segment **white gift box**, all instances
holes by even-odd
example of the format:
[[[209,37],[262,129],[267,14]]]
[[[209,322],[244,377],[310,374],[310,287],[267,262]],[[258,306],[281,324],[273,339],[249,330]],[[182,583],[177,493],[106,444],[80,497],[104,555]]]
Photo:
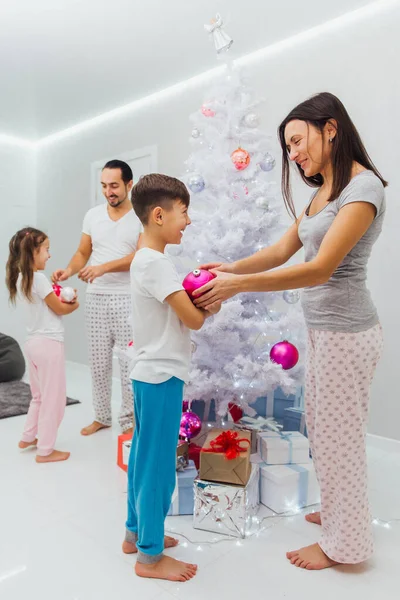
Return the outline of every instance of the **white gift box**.
[[[298,432],[259,432],[257,440],[257,452],[265,464],[269,465],[300,464],[306,463],[310,461],[309,450],[309,441],[305,436]]]
[[[195,502],[193,528],[243,538],[252,532],[253,522],[259,509],[259,465],[253,464],[249,481],[245,487],[221,483],[210,482],[199,480],[194,481]]]
[[[315,471],[312,462],[303,464],[279,465],[271,465],[259,464],[260,470],[260,497],[261,503],[277,513],[289,512],[301,508],[315,504],[320,503],[320,493]]]
[[[132,440],[128,440],[123,442],[122,447],[122,461],[124,466],[127,467],[129,463],[129,457],[131,448]]]

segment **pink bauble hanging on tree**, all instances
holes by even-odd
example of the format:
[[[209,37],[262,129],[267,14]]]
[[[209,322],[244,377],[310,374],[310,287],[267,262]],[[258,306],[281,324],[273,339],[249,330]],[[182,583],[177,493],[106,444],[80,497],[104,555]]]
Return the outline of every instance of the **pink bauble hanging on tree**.
[[[207,103],[204,103],[201,108],[201,110],[202,114],[206,117],[214,117],[216,113],[215,112]]]
[[[202,422],[198,415],[191,411],[187,411],[182,414],[180,425],[179,436],[189,440],[196,436],[200,431],[202,426]]]
[[[250,157],[249,153],[245,150],[239,147],[231,154],[231,159],[234,165],[237,170],[241,171],[246,169],[250,163]]]
[[[195,299],[192,293],[216,277],[214,274],[207,270],[201,269],[196,269],[187,275],[183,281],[182,284],[185,290],[188,294],[191,299]]]
[[[294,367],[297,363],[299,359],[299,353],[297,349],[294,345],[289,342],[285,340],[274,345],[271,349],[270,353],[270,357],[271,361],[281,365],[284,370],[288,370]]]

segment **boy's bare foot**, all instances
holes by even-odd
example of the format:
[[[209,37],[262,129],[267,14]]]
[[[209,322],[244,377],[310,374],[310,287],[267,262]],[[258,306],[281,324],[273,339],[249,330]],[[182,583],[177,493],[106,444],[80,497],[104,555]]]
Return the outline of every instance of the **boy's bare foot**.
[[[128,542],[129,541],[124,541],[122,547],[122,551],[126,554],[132,554],[137,552],[137,550],[136,543]],[[165,536],[164,539],[164,548],[169,548],[177,546],[180,542],[178,540],[169,536]]]
[[[305,516],[305,520],[308,522],[319,525],[322,525],[320,512],[316,512],[314,513],[310,513]]]
[[[328,557],[322,550],[320,546],[316,543],[293,552],[288,552],[286,555],[290,562],[297,567],[303,568],[309,570],[320,570],[334,566],[339,564]]]
[[[86,436],[92,435],[93,434],[100,430],[105,428],[109,428],[109,426],[104,425],[100,422],[94,421],[90,426],[84,427],[81,431],[81,435]]]
[[[128,434],[133,436],[133,431],[134,431],[133,427],[130,428],[124,431],[123,432],[124,436],[126,434]]]
[[[34,441],[30,442],[25,442],[21,440],[18,444],[18,447],[21,449],[25,449],[29,447],[36,446],[38,441],[36,438]]]
[[[148,578],[153,578],[174,581],[179,581],[184,582],[189,580],[195,576],[197,571],[197,565],[182,562],[167,556],[163,556],[157,563],[151,564],[136,562],[135,571],[138,576]]]
[[[64,452],[56,450],[53,450],[49,455],[45,456],[37,455],[36,458],[36,462],[39,463],[58,462],[67,460],[70,456],[70,452]]]

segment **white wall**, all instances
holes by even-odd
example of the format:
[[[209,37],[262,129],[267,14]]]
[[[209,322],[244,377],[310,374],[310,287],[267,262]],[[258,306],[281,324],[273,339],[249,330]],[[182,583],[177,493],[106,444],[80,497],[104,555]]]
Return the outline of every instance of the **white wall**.
[[[376,164],[391,184],[387,191],[388,209],[383,235],[377,244],[370,263],[369,284],[380,313],[386,337],[386,348],[374,384],[370,432],[400,439],[400,407],[395,370],[391,367],[398,355],[397,348],[400,337],[399,297],[400,287],[395,268],[395,256],[399,257],[399,237],[395,229],[400,220],[400,207],[397,199],[400,194],[397,160],[397,141],[399,125],[400,87],[398,73],[400,46],[398,35],[399,8],[386,13],[293,47],[248,67],[249,82],[267,101],[262,110],[262,126],[274,135],[279,122],[292,107],[313,93],[329,90],[340,97],[350,112]],[[38,154],[37,181],[39,226],[49,231],[52,239],[54,268],[65,266],[78,242],[83,215],[90,205],[90,164],[97,159],[152,144],[158,145],[159,170],[172,175],[180,175],[189,151],[188,137],[190,132],[189,115],[203,101],[203,89],[183,91],[175,97],[102,125],[81,135],[43,147]],[[67,345],[69,358],[78,361],[87,361],[83,330],[83,311],[67,319]],[[309,191],[299,184],[295,184],[298,207],[306,201]]]
[[[35,156],[32,149],[13,146],[6,144],[0,144],[0,203],[1,208],[0,229],[0,262],[3,266],[2,269],[0,291],[0,331],[17,339],[20,344],[24,342],[25,334],[24,326],[22,322],[20,309],[11,309],[8,302],[8,293],[4,283],[6,262],[8,257],[8,245],[11,238],[17,230],[27,225],[36,226],[35,160]]]

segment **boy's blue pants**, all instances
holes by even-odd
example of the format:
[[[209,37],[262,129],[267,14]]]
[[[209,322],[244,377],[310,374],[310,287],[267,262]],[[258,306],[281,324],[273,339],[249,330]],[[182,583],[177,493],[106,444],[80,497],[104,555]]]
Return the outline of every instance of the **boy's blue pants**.
[[[173,377],[164,383],[156,384],[133,381],[135,426],[128,466],[128,516],[126,524],[127,533],[126,540],[137,544],[139,562],[152,563],[158,562],[162,556],[164,545],[164,522],[170,506],[176,480],[176,453],[182,409],[184,381]]]

